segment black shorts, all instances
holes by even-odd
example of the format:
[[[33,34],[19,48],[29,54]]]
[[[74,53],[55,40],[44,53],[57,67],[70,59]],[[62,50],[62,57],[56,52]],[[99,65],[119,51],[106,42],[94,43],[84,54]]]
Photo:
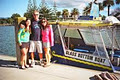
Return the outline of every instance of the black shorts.
[[[20,49],[25,48],[29,48],[29,42],[22,42],[22,46],[21,44]]]

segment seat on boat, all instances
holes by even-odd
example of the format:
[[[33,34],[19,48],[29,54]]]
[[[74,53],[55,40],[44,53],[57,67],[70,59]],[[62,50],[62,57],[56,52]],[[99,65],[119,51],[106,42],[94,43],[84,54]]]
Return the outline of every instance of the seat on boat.
[[[114,62],[114,65],[117,66],[119,66],[120,64],[120,51],[115,51],[115,53],[113,57],[114,57],[114,61],[113,59]]]

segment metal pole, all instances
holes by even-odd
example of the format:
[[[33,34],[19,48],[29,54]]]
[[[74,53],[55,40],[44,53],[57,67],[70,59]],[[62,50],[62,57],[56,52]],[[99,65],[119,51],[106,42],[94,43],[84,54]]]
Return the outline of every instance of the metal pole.
[[[115,27],[112,27],[112,49],[111,56],[111,60],[113,60],[114,52],[114,31]]]

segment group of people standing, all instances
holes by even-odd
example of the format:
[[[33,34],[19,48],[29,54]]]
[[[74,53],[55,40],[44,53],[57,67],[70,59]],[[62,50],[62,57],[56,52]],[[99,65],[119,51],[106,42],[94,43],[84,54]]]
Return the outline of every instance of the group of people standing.
[[[35,63],[34,56],[34,52],[35,54],[36,50],[39,55],[40,62],[39,60],[40,65],[47,66],[51,65],[50,64],[51,58],[51,56],[49,52],[50,52],[50,47],[53,46],[54,46],[54,40],[52,26],[50,25],[49,24],[46,18],[40,19],[39,18],[39,11],[35,10],[33,13],[33,18],[32,20],[28,19],[25,19],[27,20],[23,23],[22,21],[19,26],[20,26],[20,28],[18,32],[18,42],[20,47],[21,53],[21,69],[24,69],[29,67],[29,65],[27,65],[27,57],[28,51],[31,55],[31,67],[34,67]],[[43,49],[44,51],[46,60],[47,61],[43,63]]]

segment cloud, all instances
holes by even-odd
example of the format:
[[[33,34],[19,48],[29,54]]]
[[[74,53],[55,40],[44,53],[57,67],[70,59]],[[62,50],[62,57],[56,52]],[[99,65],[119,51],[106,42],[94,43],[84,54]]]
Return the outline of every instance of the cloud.
[[[80,11],[81,11],[85,8],[83,7],[86,7],[88,3],[92,1],[93,0],[55,0],[51,1],[52,0],[46,0],[47,2],[45,3],[49,3],[49,5],[53,6],[54,2],[55,1],[56,2],[56,6],[58,10],[61,9],[66,9],[70,10],[74,8],[76,8]]]
[[[86,1],[80,0],[63,0],[65,1],[61,0],[59,0],[55,3],[57,4],[59,8],[78,8],[78,6],[86,4]]]
[[[56,6],[58,10],[61,9],[67,9],[72,10],[70,9],[77,8],[82,14],[82,10],[88,5],[88,3],[95,1],[94,0],[51,0],[53,1],[49,0],[46,0],[46,4],[47,3],[52,7],[53,7],[54,1],[56,2]],[[98,0],[98,2],[103,2],[103,0]]]
[[[46,0],[46,3],[50,5],[53,5],[54,3],[54,1],[56,2],[56,6],[59,8],[73,8],[78,6],[81,5],[91,2],[93,0],[52,0],[53,1],[49,0]]]
[[[78,7],[80,5],[84,5],[83,8],[85,5],[86,4],[87,5],[89,3],[94,1],[94,0],[45,0],[47,4],[48,2],[49,5],[53,5],[54,3],[54,1],[56,2],[56,6],[59,8],[71,8]],[[103,0],[96,0],[99,2],[103,2]]]

